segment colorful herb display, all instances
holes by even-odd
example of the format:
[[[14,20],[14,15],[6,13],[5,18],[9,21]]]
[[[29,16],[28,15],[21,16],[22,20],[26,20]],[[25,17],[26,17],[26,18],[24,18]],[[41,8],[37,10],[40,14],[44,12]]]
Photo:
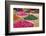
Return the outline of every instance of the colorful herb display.
[[[14,21],[14,24],[13,25],[14,28],[34,27],[35,24],[38,24],[36,23],[38,20],[37,19],[40,19],[38,18],[38,13],[40,12],[38,11],[38,13],[36,13],[36,11],[37,9],[27,9],[27,8],[14,8],[14,15],[13,15],[13,18],[14,20],[13,21]],[[37,21],[35,22],[35,21]],[[32,22],[34,22],[32,23]],[[36,15],[37,15],[37,16]],[[33,20],[33,21],[32,21]]]

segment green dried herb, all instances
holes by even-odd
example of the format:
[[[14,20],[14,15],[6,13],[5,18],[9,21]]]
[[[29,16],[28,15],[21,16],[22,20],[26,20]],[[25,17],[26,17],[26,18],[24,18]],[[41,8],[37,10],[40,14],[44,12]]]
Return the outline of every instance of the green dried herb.
[[[30,15],[26,17],[23,19],[30,20],[34,20],[39,19],[37,17],[33,15]]]

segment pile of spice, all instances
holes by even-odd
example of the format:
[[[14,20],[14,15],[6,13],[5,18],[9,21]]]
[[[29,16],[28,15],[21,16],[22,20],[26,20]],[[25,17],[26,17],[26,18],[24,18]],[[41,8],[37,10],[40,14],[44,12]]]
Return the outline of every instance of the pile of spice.
[[[35,24],[31,22],[33,21],[29,22],[25,20],[18,20],[20,21],[15,21],[14,24],[14,28],[18,28],[22,27],[20,28],[24,27],[22,28],[27,27],[33,27],[34,25]]]
[[[16,15],[14,15],[14,20],[16,20],[20,19],[20,17]]]
[[[20,9],[17,13],[18,16],[24,16],[29,15],[22,9]]]
[[[26,17],[23,19],[30,20],[34,20],[39,19],[37,17],[33,15],[30,15]]]

